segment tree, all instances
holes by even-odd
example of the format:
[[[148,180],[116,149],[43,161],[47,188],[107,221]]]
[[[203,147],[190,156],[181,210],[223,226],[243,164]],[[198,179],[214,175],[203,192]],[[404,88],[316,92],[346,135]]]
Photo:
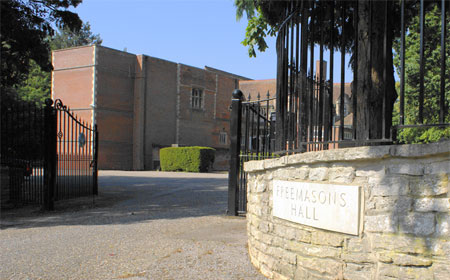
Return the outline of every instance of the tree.
[[[330,36],[325,36],[324,43],[329,48],[338,48],[337,43],[344,42],[346,52],[352,54],[351,62],[353,68],[357,65],[358,73],[357,87],[352,89],[357,97],[357,112],[356,117],[357,139],[381,139],[383,134],[389,138],[392,119],[393,106],[397,98],[395,87],[392,46],[394,38],[400,35],[399,10],[398,3],[390,0],[380,1],[329,1],[323,0],[311,1],[303,0],[279,1],[273,0],[269,1],[263,0],[234,0],[237,8],[237,17],[242,16],[245,11],[249,20],[245,41],[249,45],[249,49],[253,50],[257,47],[264,50],[264,37],[271,34],[266,30],[278,30],[286,16],[286,12],[291,5],[303,6],[313,22],[322,20],[327,29],[332,23],[334,27],[333,32],[336,44],[331,45]],[[358,16],[357,24],[358,28],[358,55],[356,61],[353,56],[356,45],[353,24],[353,13],[357,6]],[[336,11],[345,10],[345,31],[346,36],[341,39],[340,25],[342,21],[343,12],[335,12],[331,18],[330,5],[334,5]],[[417,11],[417,1],[406,1],[407,7],[407,16]],[[315,43],[319,42],[319,34],[313,34],[312,39]],[[386,7],[388,12],[387,27],[385,32],[385,11]],[[386,89],[386,102],[385,110],[383,113],[383,97]],[[386,60],[384,60],[384,39],[386,35]],[[370,11],[372,11],[372,29],[370,29]],[[259,21],[259,28],[250,26]],[[386,68],[386,80],[382,79],[384,70]],[[272,29],[265,28],[264,24],[268,24]],[[331,30],[327,30],[324,34],[329,34]],[[381,123],[384,114],[385,123]],[[335,22],[330,22],[333,17]],[[369,66],[368,61],[372,61]]]
[[[440,54],[441,14],[436,3],[427,7],[425,21],[424,44],[424,56],[426,60],[424,78],[424,106],[423,115],[424,123],[439,123],[438,116],[439,109],[440,75],[441,59]],[[419,123],[418,118],[419,104],[418,102],[420,79],[419,51],[420,47],[420,27],[419,16],[415,16],[412,20],[405,37],[405,124],[415,124]],[[399,140],[406,143],[431,142],[440,140],[442,138],[450,138],[450,128],[443,129],[435,128],[420,129],[418,128],[408,128],[402,130],[399,135]],[[394,63],[400,76],[400,39],[394,40],[394,48],[395,52]],[[445,76],[446,89],[445,87],[446,107],[450,102],[450,75],[447,68],[447,73]],[[447,46],[446,65],[450,65],[450,50]],[[447,36],[445,45],[450,46],[450,36]],[[445,117],[445,122],[450,122],[450,118],[447,113]],[[396,122],[399,123],[398,116]]]
[[[71,31],[68,27],[60,28],[58,32],[53,36],[49,42],[51,50],[55,50],[68,48],[72,47],[88,45],[93,44],[102,45],[102,40],[99,34],[92,34],[90,23],[86,21],[82,26],[79,31]]]
[[[236,15],[236,19],[239,20],[242,18],[244,11],[247,13],[248,25],[247,25],[245,38],[242,42],[243,45],[248,47],[248,51],[249,57],[256,57],[255,45],[257,47],[259,52],[264,52],[268,47],[264,39],[267,35],[271,36],[275,36],[277,31],[277,25],[270,26],[267,20],[263,14],[260,8],[256,9],[254,1],[235,0],[235,5],[237,8]]]
[[[28,74],[26,79],[19,84],[15,89],[19,99],[30,102],[34,102],[38,106],[43,106],[45,102],[45,99],[50,98],[51,92],[51,72],[43,71],[39,65],[33,60],[30,61],[30,70]]]
[[[1,84],[2,88],[16,85],[25,78],[30,69],[30,59],[34,60],[44,71],[50,71],[52,67],[49,57],[49,46],[46,37],[54,35],[53,24],[61,28],[68,28],[74,31],[81,29],[81,21],[77,14],[66,10],[71,6],[76,7],[83,0],[2,0],[0,4],[1,12],[1,25],[0,29],[1,45]]]
[[[33,60],[30,61],[30,70],[25,80],[23,80],[20,84],[15,87],[19,98],[26,101],[32,101],[41,107],[44,103],[45,99],[50,97],[51,91],[51,72],[45,71]],[[52,37],[47,39],[52,51],[59,49],[94,44],[101,44],[102,40],[99,34],[93,34],[90,28],[89,22],[85,22],[78,32],[72,31],[68,28],[60,28],[58,32]]]

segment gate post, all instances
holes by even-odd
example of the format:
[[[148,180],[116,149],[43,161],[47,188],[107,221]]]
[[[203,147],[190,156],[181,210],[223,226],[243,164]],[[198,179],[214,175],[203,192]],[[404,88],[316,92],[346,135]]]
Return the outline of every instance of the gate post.
[[[233,216],[237,216],[238,212],[238,186],[240,163],[240,157],[239,159],[240,152],[241,130],[242,108],[242,101],[243,93],[238,89],[233,91],[232,95],[230,129],[230,167],[228,181],[228,206],[227,215]]]
[[[57,135],[57,123],[56,112],[54,108],[52,107],[53,103],[52,99],[48,98],[45,102],[46,106],[44,111],[45,139],[44,178],[44,210],[54,210],[54,192],[56,184],[56,173],[57,159],[56,155],[57,151],[57,143],[56,139]]]

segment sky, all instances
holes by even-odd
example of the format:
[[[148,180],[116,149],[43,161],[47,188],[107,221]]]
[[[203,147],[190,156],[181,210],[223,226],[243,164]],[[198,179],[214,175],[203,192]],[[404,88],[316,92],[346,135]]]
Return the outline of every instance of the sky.
[[[90,22],[92,33],[99,34],[103,41],[102,45],[108,47],[119,50],[125,50],[134,54],[142,54],[201,68],[208,66],[253,79],[271,79],[276,78],[276,54],[274,37],[266,38],[268,49],[263,53],[257,52],[257,58],[249,58],[247,48],[240,43],[245,37],[247,22],[245,15],[240,21],[236,21],[236,9],[233,4],[235,0],[88,0],[84,0],[79,6],[71,10],[77,13],[84,22]],[[339,54],[335,52],[335,74],[338,68]],[[348,69],[345,81],[350,83],[352,75]],[[341,80],[335,76],[335,83]]]
[[[91,23],[91,29],[94,34],[99,34],[103,41],[102,45],[115,49],[122,50],[126,49],[130,53],[147,55],[202,68],[206,65],[218,69],[254,79],[267,79],[276,78],[276,61],[275,38],[270,38],[267,42],[269,46],[265,53],[258,53],[256,58],[249,58],[247,48],[240,43],[245,38],[246,18],[236,21],[235,8],[232,0],[133,0],[129,1],[111,0],[84,0],[77,8],[73,9],[83,21]]]

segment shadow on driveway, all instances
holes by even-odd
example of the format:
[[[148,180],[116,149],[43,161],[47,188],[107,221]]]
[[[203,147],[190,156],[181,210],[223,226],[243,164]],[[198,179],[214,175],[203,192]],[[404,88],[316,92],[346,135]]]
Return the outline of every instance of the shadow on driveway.
[[[44,212],[35,207],[27,207],[20,209],[3,210],[1,214],[1,228],[20,228],[43,227],[65,225],[98,225],[138,223],[158,219],[175,219],[179,218],[218,215],[224,215],[227,207],[227,174],[202,174],[151,172],[101,171],[99,177],[99,195],[95,197],[88,197],[63,201],[58,201],[55,205],[56,210],[51,212]]]

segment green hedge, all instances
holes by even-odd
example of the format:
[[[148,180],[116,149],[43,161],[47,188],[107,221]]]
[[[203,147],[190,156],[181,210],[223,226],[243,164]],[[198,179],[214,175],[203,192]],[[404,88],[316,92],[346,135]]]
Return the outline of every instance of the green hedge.
[[[160,163],[162,171],[175,171],[198,172],[207,172],[213,164],[215,156],[215,149],[207,147],[192,146],[194,147],[172,147],[164,148],[160,150]]]

